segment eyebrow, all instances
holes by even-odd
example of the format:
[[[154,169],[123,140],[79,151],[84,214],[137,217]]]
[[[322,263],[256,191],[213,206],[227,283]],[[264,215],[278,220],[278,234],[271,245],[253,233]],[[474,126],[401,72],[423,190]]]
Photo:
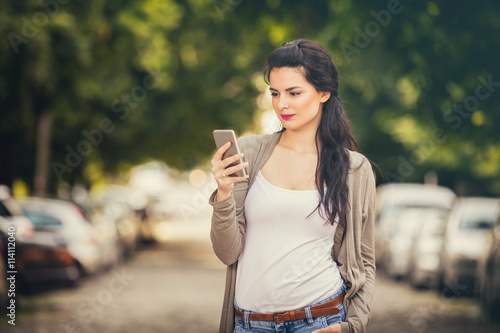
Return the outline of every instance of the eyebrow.
[[[292,87],[286,88],[285,91],[287,92],[297,88],[303,88],[300,86],[294,86]],[[278,91],[277,89],[270,87],[269,89],[274,91]]]

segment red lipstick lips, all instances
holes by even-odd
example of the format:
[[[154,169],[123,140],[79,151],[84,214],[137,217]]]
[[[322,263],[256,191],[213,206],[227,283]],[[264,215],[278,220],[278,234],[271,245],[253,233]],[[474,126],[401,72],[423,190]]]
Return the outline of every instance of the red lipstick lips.
[[[287,120],[291,119],[295,114],[281,114],[282,119]]]

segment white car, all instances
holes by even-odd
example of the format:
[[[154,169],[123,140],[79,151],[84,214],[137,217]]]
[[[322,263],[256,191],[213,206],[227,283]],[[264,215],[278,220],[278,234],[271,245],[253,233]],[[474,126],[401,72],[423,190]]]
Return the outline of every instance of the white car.
[[[400,210],[394,215],[393,226],[390,236],[389,250],[387,256],[386,269],[390,276],[397,278],[404,278],[408,276],[410,264],[409,264],[415,238],[416,238],[418,229],[421,222],[422,208],[405,208]]]
[[[441,277],[439,287],[442,289],[459,286],[461,294],[471,294],[475,292],[478,259],[482,257],[487,249],[488,239],[490,231],[499,212],[500,206],[500,200],[492,198],[470,197],[458,198],[447,219],[441,255]]]
[[[24,216],[21,208],[17,202],[11,196],[9,188],[4,185],[0,185],[0,218],[0,231],[6,235],[9,231],[9,227],[15,227],[15,231],[16,241],[21,243],[32,235],[34,227],[30,220]]]
[[[12,254],[7,246],[9,236],[12,235],[15,240],[15,261],[13,264],[18,275],[20,289],[24,292],[29,292],[35,284],[51,281],[67,281],[70,285],[75,286],[80,276],[80,272],[65,244],[59,235],[53,233],[36,230],[30,220],[24,215],[20,206],[12,197],[9,190],[6,186],[0,185],[0,238],[0,244],[3,244],[0,250],[4,260],[0,262],[0,270],[6,272],[6,267],[1,267],[10,261]],[[0,303],[6,300],[0,296]],[[2,289],[2,284],[0,281],[0,292]]]
[[[440,254],[442,246],[445,223],[449,210],[437,208],[428,208],[423,210],[420,219],[420,223],[410,257],[409,277],[409,282],[415,287],[421,288],[422,287],[433,288],[437,287],[439,275],[440,259]]]
[[[59,234],[64,239],[71,254],[78,263],[84,274],[92,274],[97,272],[103,265],[103,257],[108,254],[102,252],[102,245],[101,236],[97,229],[91,223],[82,210],[76,205],[70,202],[59,200],[27,197],[25,198],[17,198],[25,214],[33,223],[36,229],[40,230],[51,231]]]
[[[136,247],[141,235],[142,221],[140,217],[136,212],[137,210],[144,209],[147,203],[147,197],[139,191],[127,186],[109,185],[98,191],[93,191],[90,196],[91,200],[91,209],[96,214],[100,214],[104,217],[113,222],[117,229],[121,248],[121,252],[124,258],[128,258],[135,253]]]
[[[377,187],[375,230],[375,249],[378,268],[383,268],[388,259],[387,259],[392,234],[396,223],[394,217],[400,210],[413,207],[420,208],[439,208],[450,209],[456,197],[453,191],[445,187],[426,184],[392,183],[381,185]]]

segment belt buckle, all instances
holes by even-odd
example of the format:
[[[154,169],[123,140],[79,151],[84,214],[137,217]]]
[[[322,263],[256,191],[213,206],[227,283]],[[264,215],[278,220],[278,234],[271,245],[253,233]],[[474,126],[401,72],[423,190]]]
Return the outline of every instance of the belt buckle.
[[[273,314],[273,321],[277,324],[282,324],[285,322],[283,321],[282,321],[278,319],[278,315],[283,314],[287,313],[286,312],[282,312],[278,313],[276,312],[274,313]]]

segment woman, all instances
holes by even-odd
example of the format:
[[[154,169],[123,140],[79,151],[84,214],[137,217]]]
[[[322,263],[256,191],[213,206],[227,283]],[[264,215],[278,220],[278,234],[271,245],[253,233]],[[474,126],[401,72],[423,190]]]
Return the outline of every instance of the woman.
[[[219,148],[212,160],[212,172],[219,188],[208,199],[213,208],[211,238],[214,250],[219,259],[228,266],[220,332],[364,332],[368,322],[375,277],[374,238],[373,234],[375,183],[370,163],[359,151],[338,95],[338,75],[328,52],[318,44],[307,40],[296,40],[276,49],[269,57],[265,78],[271,92],[273,107],[283,127],[279,132],[268,135],[242,137],[237,141],[243,154],[221,159],[231,143]],[[247,177],[229,176],[244,167],[247,172]],[[247,161],[237,166],[227,167],[236,160],[243,158]]]

